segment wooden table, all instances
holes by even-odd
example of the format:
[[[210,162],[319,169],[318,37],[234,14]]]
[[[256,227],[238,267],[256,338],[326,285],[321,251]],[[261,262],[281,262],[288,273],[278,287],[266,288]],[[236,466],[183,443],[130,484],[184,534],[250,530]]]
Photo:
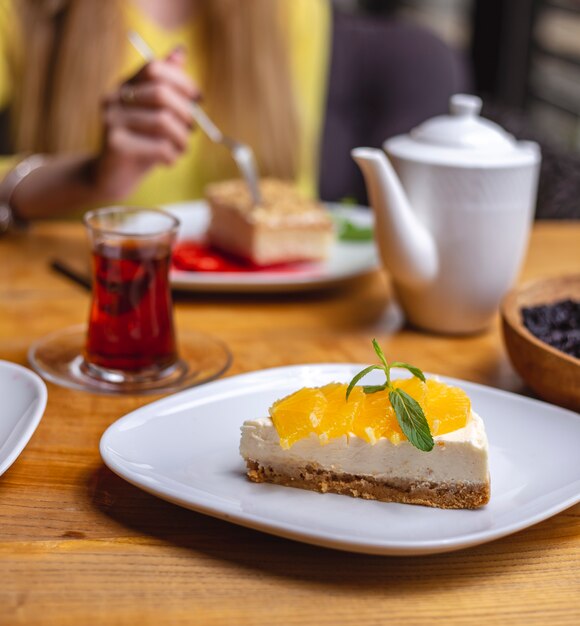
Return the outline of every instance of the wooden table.
[[[170,505],[127,484],[104,467],[97,448],[103,430],[120,416],[148,402],[152,398],[96,396],[49,385],[49,398],[45,416],[24,452],[0,480],[0,624],[169,624],[186,623],[220,625],[369,624],[580,624],[580,506],[576,506],[540,524],[499,541],[463,551],[427,557],[394,558],[357,555],[308,546],[249,530]],[[235,359],[228,375],[267,367],[308,362],[372,362],[371,337],[376,336],[391,354],[429,370],[519,392],[526,392],[503,352],[497,321],[488,333],[464,339],[433,336],[406,329],[392,335],[387,313],[391,294],[386,279],[378,273],[350,290],[329,294],[276,297],[243,297],[196,295],[179,297],[176,307],[177,329],[196,329],[217,335],[229,344]],[[70,223],[36,224],[30,233],[0,240],[0,358],[25,364],[27,347],[34,340],[54,330],[86,321],[89,293],[49,269],[50,258],[83,244],[81,226]],[[580,271],[580,223],[541,223],[535,227],[522,279]]]

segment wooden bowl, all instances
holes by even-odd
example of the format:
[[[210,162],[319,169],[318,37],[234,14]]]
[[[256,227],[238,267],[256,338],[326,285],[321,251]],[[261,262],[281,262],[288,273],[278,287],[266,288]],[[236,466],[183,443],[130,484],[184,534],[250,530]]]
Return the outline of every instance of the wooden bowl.
[[[548,345],[536,337],[524,326],[521,311],[522,307],[549,304],[568,298],[576,300],[580,300],[580,275],[572,275],[533,281],[511,291],[504,298],[501,305],[502,326],[504,341],[511,361],[515,369],[527,384],[541,397],[550,402],[580,412],[580,360]]]

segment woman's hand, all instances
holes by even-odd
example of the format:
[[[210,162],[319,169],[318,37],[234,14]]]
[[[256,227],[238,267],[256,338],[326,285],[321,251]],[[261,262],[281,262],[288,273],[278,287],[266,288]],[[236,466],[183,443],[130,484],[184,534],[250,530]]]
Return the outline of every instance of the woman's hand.
[[[94,205],[120,200],[130,193],[147,171],[157,164],[171,164],[184,152],[193,125],[190,110],[191,102],[199,97],[199,90],[184,72],[184,50],[176,49],[165,59],[147,64],[104,102],[104,138],[100,154],[59,155],[49,158],[46,163],[24,178],[13,191],[11,199],[12,208],[21,219],[34,219],[61,214]]]
[[[179,47],[165,59],[152,61],[146,65],[132,78],[106,99],[103,106],[104,134],[102,149],[95,163],[95,183],[99,193],[109,200],[121,199],[130,193],[148,170],[159,164],[172,165],[186,149],[193,122],[190,107],[191,101],[199,98],[200,94],[196,84],[184,73],[185,52]]]

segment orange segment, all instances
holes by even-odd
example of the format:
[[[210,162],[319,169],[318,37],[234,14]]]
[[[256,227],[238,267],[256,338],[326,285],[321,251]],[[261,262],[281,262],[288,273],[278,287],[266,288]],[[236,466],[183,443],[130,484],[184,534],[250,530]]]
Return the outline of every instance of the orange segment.
[[[280,445],[284,448],[288,448],[298,440],[308,436],[319,425],[323,411],[328,401],[319,389],[303,388],[296,392],[274,403],[270,409],[270,415],[280,438]]]
[[[432,380],[427,380],[427,394],[424,409],[433,435],[442,435],[464,427],[471,413],[471,403],[469,397],[462,389]]]
[[[316,431],[320,436],[321,443],[327,443],[329,439],[333,438],[340,437],[352,431],[352,426],[354,417],[359,411],[360,404],[364,395],[361,387],[355,387],[351,393],[348,402],[346,400],[346,393],[347,385],[338,383],[332,383],[321,388],[320,391],[326,397],[327,401],[326,407]]]
[[[427,394],[427,385],[414,376],[413,378],[393,381],[394,386],[402,389],[412,397],[423,407],[424,407]]]
[[[381,437],[386,437],[396,442],[400,441],[402,433],[398,424],[397,419],[388,397],[387,390],[365,395],[360,410],[353,422],[353,433],[369,443],[374,444]]]
[[[405,391],[415,399],[422,407],[430,427],[432,435],[441,435],[465,427],[471,411],[471,403],[466,393],[461,389],[429,378],[425,383],[414,377],[407,380],[395,381],[394,384]]]
[[[314,433],[318,434],[323,445],[331,439],[352,433],[371,444],[383,436],[396,444],[405,439],[388,396],[388,390],[366,395],[360,386],[354,388],[347,403],[346,396],[347,384],[333,383],[319,388],[304,388],[276,402],[270,409],[270,414],[280,437],[281,447],[288,448],[297,441]],[[421,405],[433,435],[440,435],[465,427],[471,411],[470,400],[463,390],[429,379],[425,384],[415,377],[410,379],[394,381],[394,386],[404,390]]]

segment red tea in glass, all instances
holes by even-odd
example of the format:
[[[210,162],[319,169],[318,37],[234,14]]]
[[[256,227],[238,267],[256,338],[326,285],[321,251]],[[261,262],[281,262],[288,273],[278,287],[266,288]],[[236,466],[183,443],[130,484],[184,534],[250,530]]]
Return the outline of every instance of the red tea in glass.
[[[171,215],[157,210],[112,208],[90,212],[85,219],[92,241],[93,267],[93,290],[85,352],[85,366],[91,374],[107,380],[141,380],[156,379],[169,373],[178,360],[173,322],[171,294],[168,275],[171,259],[171,249],[178,223]]]

